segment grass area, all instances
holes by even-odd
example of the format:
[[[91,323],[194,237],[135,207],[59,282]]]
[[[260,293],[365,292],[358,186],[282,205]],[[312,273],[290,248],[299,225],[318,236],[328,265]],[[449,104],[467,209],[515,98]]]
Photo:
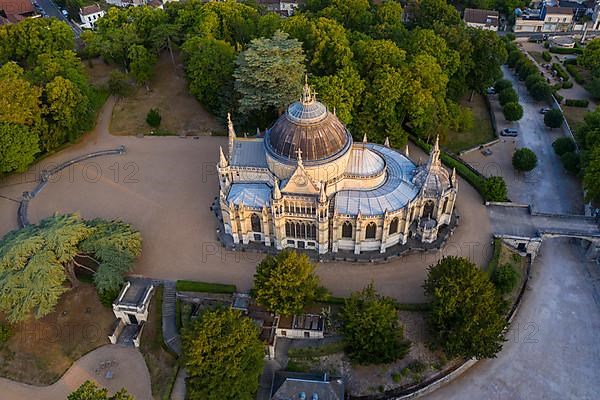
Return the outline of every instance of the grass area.
[[[290,348],[288,352],[288,357],[293,358],[311,358],[324,356],[342,352],[344,347],[343,341],[340,340],[336,342],[320,346],[299,348]]]
[[[576,130],[578,124],[584,121],[584,116],[590,111],[586,108],[565,106],[562,106],[563,112],[566,119],[569,125],[572,130]]]
[[[395,302],[397,309],[403,311],[427,311],[431,308],[429,303],[401,303]],[[319,303],[327,304],[332,305],[344,305],[346,298],[340,297],[330,296],[325,299],[319,301]]]
[[[165,52],[160,56],[155,68],[154,75],[149,85],[149,92],[144,85],[133,89],[133,94],[118,100],[113,111],[110,132],[115,135],[136,135],[140,133],[149,134],[152,129],[146,122],[146,115],[151,108],[157,108],[162,118],[160,130],[175,134],[195,135],[199,134],[208,135],[213,131],[221,131],[225,130],[212,114],[205,110],[192,95],[188,92],[187,83],[182,71],[173,65],[169,53]],[[176,56],[175,65],[181,63]]]
[[[529,55],[531,55],[538,64],[544,64],[548,62],[544,60],[544,59],[541,52],[533,51],[528,51]]]
[[[513,305],[517,299],[527,276],[528,261],[527,258],[522,256],[502,243],[498,260],[498,266],[509,264],[513,266],[518,273],[519,277],[515,286],[511,292],[506,294],[504,297],[510,305]]]
[[[202,282],[185,280],[178,280],[176,283],[176,291],[200,292],[209,293],[214,293],[231,294],[236,292],[237,290],[235,285],[215,283]]]
[[[12,334],[4,346],[0,346],[0,376],[25,383],[39,385],[49,385],[58,380],[75,361],[94,349],[107,344],[114,317],[112,310],[105,307],[100,303],[94,286],[82,283],[79,287],[70,290],[62,296],[54,312],[38,320],[32,317],[15,325],[9,325],[0,314],[0,325],[7,326]]]
[[[487,108],[483,95],[479,94],[475,94],[471,102],[468,101],[470,94],[459,102],[461,106],[469,108],[473,114],[474,123],[470,129],[462,132],[450,131],[443,142],[443,146],[449,150],[455,153],[489,142],[495,139],[494,133],[488,108]]]
[[[492,273],[496,268],[499,264],[500,255],[503,247],[502,240],[498,238],[494,238],[493,249],[493,253],[492,258],[489,262],[484,270],[488,273],[490,277]]]
[[[176,357],[166,350],[162,334],[162,304],[163,286],[158,286],[149,306],[149,313],[148,320],[145,324],[141,339],[140,350],[143,355],[150,374],[153,398],[155,399],[168,399],[175,381],[178,369],[177,361]]]

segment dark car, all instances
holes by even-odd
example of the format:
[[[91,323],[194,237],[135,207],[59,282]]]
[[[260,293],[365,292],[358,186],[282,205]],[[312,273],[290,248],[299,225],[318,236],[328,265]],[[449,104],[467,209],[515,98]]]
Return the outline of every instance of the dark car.
[[[514,137],[518,136],[518,132],[516,129],[510,128],[506,128],[502,130],[501,129],[500,134],[501,136]]]
[[[542,107],[539,111],[540,114],[544,114],[551,110],[550,108],[544,107],[543,109]]]

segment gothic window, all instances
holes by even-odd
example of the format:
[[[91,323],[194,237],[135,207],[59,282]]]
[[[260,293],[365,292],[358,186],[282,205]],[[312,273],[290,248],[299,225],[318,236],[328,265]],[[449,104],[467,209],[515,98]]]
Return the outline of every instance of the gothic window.
[[[260,217],[256,214],[252,214],[251,219],[251,223],[252,231],[255,232],[261,232],[261,224]]]
[[[434,210],[434,205],[433,201],[427,201],[423,209],[423,215],[422,213],[423,218],[428,218],[426,217],[432,218]]]
[[[342,226],[342,238],[347,238],[351,239],[352,237],[353,228],[352,225],[349,221],[345,221]]]
[[[389,235],[397,233],[398,229],[398,225],[399,221],[397,217],[391,221],[389,228]]]
[[[316,239],[316,225],[312,224],[310,226],[310,234],[309,238],[312,239]]]
[[[366,239],[375,239],[376,235],[376,225],[374,222],[370,222],[366,227],[365,236]]]
[[[447,196],[444,201],[443,208],[443,212],[446,213],[448,212],[447,207],[449,202],[449,198]]]
[[[285,226],[286,233],[286,237],[290,237],[292,235],[291,232],[291,225],[290,223],[286,221]]]

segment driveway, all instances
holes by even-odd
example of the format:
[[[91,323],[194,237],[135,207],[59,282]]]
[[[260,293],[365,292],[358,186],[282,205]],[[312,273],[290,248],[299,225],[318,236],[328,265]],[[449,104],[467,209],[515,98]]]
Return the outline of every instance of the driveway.
[[[113,393],[125,387],[136,400],[152,400],[150,378],[143,356],[137,349],[115,345],[106,345],[91,352],[75,362],[71,368],[55,384],[45,387],[39,387],[20,383],[0,378],[0,398],[10,400],[63,400],[87,380],[93,380]],[[107,378],[108,370],[112,375]]]

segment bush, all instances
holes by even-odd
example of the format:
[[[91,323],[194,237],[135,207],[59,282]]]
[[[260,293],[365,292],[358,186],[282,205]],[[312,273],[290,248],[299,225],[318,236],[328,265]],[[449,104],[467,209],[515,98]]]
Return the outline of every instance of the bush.
[[[547,112],[544,116],[544,121],[545,125],[551,128],[558,128],[562,125],[563,121],[563,116],[561,111],[557,109],[552,109]]]
[[[122,72],[118,70],[115,70],[110,73],[108,84],[108,89],[110,94],[123,97],[128,95],[131,90],[131,86],[128,81],[126,75]]]
[[[157,109],[152,108],[148,113],[146,118],[146,122],[152,127],[156,128],[160,126],[161,120],[162,119]]]
[[[553,95],[556,100],[559,104],[563,101],[564,98],[565,97],[555,92],[554,94],[553,92]]]
[[[520,50],[516,49],[510,52],[509,53],[507,59],[507,65],[511,68],[515,68],[517,63],[521,60],[525,58],[524,57]]]
[[[116,289],[101,291],[97,291],[99,298],[100,301],[102,305],[108,308],[112,308],[112,303],[116,300],[120,293],[121,289],[121,288]]]
[[[510,293],[514,288],[518,280],[519,275],[517,270],[510,264],[505,264],[498,267],[493,271],[491,279],[498,291],[502,294]]]
[[[555,47],[553,46],[549,48],[550,53],[561,54],[582,54],[583,50],[580,48],[569,48]]]
[[[589,102],[588,100],[584,99],[566,99],[565,101],[565,105],[575,107],[579,107],[584,108],[588,106]]]
[[[516,37],[514,33],[507,33],[505,36],[505,38],[509,41],[513,41],[517,38]]]
[[[548,62],[552,60],[552,55],[547,51],[543,51],[542,54],[542,58],[546,61]]]
[[[237,289],[235,285],[224,284],[203,282],[184,280],[178,280],[176,283],[176,290],[179,291],[200,292],[209,293],[221,293],[228,294],[235,293]]]
[[[567,89],[572,88],[574,84],[573,83],[572,81],[564,81],[561,86],[563,89]]]
[[[4,325],[0,324],[0,347],[6,343],[9,339],[11,335],[10,329]]]
[[[596,77],[592,78],[590,82],[586,84],[585,88],[587,89],[594,99],[600,99],[600,78]]]
[[[518,95],[516,91],[511,87],[502,90],[499,94],[498,99],[501,105],[504,105],[511,102],[518,102]]]
[[[526,80],[527,77],[533,74],[540,75],[540,72],[536,66],[528,59],[527,58],[521,67],[518,72],[519,79],[522,80]]]
[[[483,196],[486,201],[502,202],[507,200],[507,188],[506,184],[504,180],[501,176],[490,176],[484,181],[483,188]]]
[[[543,81],[538,82],[534,83],[529,91],[530,95],[537,101],[544,101],[549,99],[552,94],[552,89],[547,83]]]
[[[495,89],[497,93],[499,93],[508,88],[512,88],[512,82],[506,79],[498,79],[494,84],[494,89]]]
[[[580,169],[580,158],[578,154],[574,152],[565,152],[561,157],[561,161],[565,170],[573,174],[579,173]]]
[[[579,70],[576,66],[576,65],[571,64],[567,64],[565,61],[565,67],[569,74],[573,77],[576,82],[580,84],[584,84],[585,80],[582,76]]]
[[[557,63],[553,63],[552,65],[552,69],[556,71],[557,75],[565,80],[565,81],[569,79],[569,75],[567,73],[562,67],[561,65]]]
[[[519,103],[515,102],[511,102],[506,104],[503,106],[503,112],[506,119],[506,120],[511,121],[517,121],[521,119],[523,115],[523,109],[521,105]]]
[[[535,153],[531,150],[527,148],[520,148],[514,152],[512,159],[512,163],[514,168],[519,171],[525,172],[530,171],[536,167],[537,163],[537,157]]]
[[[556,154],[559,156],[561,156],[566,153],[575,151],[576,147],[574,141],[570,138],[566,137],[562,137],[555,140],[552,145]]]
[[[544,42],[544,48],[546,48],[546,49],[550,48],[550,46],[549,42],[545,41],[547,42]]]
[[[536,74],[532,74],[525,79],[525,85],[528,91],[532,90],[531,89],[536,83],[541,82],[545,82],[544,78],[540,75]]]

